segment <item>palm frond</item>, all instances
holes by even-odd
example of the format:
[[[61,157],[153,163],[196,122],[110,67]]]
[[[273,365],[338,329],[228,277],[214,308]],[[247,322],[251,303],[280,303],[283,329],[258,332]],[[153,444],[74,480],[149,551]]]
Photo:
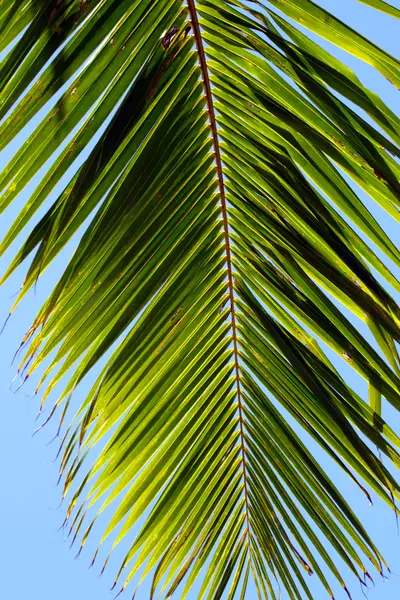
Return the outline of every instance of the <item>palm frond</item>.
[[[375,93],[365,87],[354,72],[314,41],[313,33],[362,60],[400,89],[400,62],[310,0],[274,0],[250,2],[235,0],[67,0],[2,0],[0,143],[3,150],[17,135],[26,136],[0,177],[0,211],[6,210],[35,176],[40,180],[1,243],[1,255],[32,225],[3,278],[3,282],[29,257],[29,269],[12,311],[79,230],[85,230],[65,269],[22,342],[25,353],[20,368],[23,382],[42,366],[38,387],[43,403],[61,380],[63,387],[49,416],[60,406],[61,466],[71,534],[85,543],[99,514],[108,514],[97,552],[113,551],[127,535],[130,541],[115,581],[124,589],[133,580],[152,579],[151,597],[186,597],[197,581],[199,598],[244,598],[251,580],[260,598],[278,599],[281,584],[290,599],[312,598],[307,579],[313,572],[332,599],[337,588],[349,589],[342,570],[361,580],[369,576],[367,558],[380,574],[386,564],[365,527],[313,452],[316,444],[369,499],[377,494],[395,511],[400,488],[391,466],[400,467],[400,437],[382,417],[382,400],[400,410],[400,311],[398,306],[400,251],[369,209],[360,188],[393,219],[400,222],[400,119]],[[81,382],[99,364],[102,369],[75,415],[63,429],[71,397]],[[336,367],[335,355],[368,382],[369,400],[360,396]],[[363,0],[364,4],[398,18],[399,10],[380,0]],[[368,328],[376,343],[368,342],[359,323]]]

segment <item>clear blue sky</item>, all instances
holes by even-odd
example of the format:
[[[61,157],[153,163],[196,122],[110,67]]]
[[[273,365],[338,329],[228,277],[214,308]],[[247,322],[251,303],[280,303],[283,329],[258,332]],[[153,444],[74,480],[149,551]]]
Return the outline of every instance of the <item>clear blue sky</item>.
[[[1,582],[1,597],[11,600],[29,599],[36,600],[108,600],[113,597],[108,590],[114,573],[112,566],[101,579],[97,577],[99,569],[87,570],[94,547],[88,543],[85,551],[79,560],[73,560],[75,554],[63,540],[65,535],[57,529],[63,521],[63,510],[59,508],[60,489],[54,486],[57,480],[57,464],[53,462],[56,453],[57,443],[46,445],[54,433],[55,422],[32,439],[39,400],[29,397],[34,387],[33,383],[14,394],[9,389],[15,370],[10,367],[14,352],[42,302],[49,292],[66,259],[64,254],[47,272],[37,287],[9,322],[0,340],[0,387],[1,409],[0,434],[0,469],[2,485],[0,496],[0,525],[2,548],[0,564]],[[357,506],[360,518],[368,524],[369,529],[378,545],[385,550],[385,555],[395,574],[384,586],[376,576],[376,588],[367,593],[370,600],[398,600],[400,596],[400,539],[393,514],[377,501],[372,508],[350,483],[345,480],[338,483],[346,491],[351,502]],[[353,0],[319,0],[321,4],[393,54],[400,56],[400,23]],[[366,66],[347,56],[346,62],[358,71],[364,83],[372,87],[397,112],[400,107],[400,93]],[[24,273],[20,270],[0,291],[0,319],[5,318],[12,301],[10,297],[17,292]],[[1,217],[0,238],[17,212],[16,205],[6,215]],[[363,599],[358,583],[349,579],[354,600]],[[394,225],[383,217],[383,222],[396,240]],[[319,600],[326,597],[321,588],[315,586],[315,600]],[[0,272],[4,272],[10,254],[0,260]],[[28,196],[25,192],[17,201],[18,209]],[[7,162],[7,156],[0,157],[0,169]],[[397,415],[394,427],[398,432],[400,420]],[[143,592],[138,594],[138,600],[149,596]],[[400,7],[399,0],[392,0],[392,4]],[[336,53],[343,59],[344,53]],[[197,597],[194,589],[192,599]],[[346,596],[339,593],[337,598]]]

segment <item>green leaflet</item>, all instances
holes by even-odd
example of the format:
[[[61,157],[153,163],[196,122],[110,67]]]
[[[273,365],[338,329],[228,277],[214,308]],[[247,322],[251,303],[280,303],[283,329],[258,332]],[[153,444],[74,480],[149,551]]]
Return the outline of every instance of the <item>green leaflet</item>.
[[[371,7],[379,10],[393,17],[400,18],[400,10],[396,8],[392,5],[382,0],[357,0]]]

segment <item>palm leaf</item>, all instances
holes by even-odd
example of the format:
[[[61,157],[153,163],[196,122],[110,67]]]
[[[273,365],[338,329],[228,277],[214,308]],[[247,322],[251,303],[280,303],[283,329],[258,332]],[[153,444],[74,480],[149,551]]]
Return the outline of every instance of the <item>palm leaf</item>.
[[[32,225],[4,276],[3,282],[29,257],[29,268],[12,311],[81,228],[84,232],[65,269],[22,342],[24,353],[20,368],[23,381],[44,364],[38,387],[43,403],[61,380],[62,386],[50,415],[61,406],[60,432],[79,383],[97,366],[100,373],[62,434],[60,471],[69,500],[67,519],[73,539],[80,538],[83,547],[100,513],[108,514],[96,553],[113,551],[127,535],[130,540],[114,585],[151,578],[151,597],[186,596],[198,581],[198,598],[244,598],[251,579],[260,598],[278,598],[281,585],[290,599],[312,598],[306,576],[314,573],[332,599],[337,587],[349,590],[343,571],[361,580],[369,576],[367,558],[381,574],[386,563],[355,511],[314,456],[315,443],[370,500],[377,494],[395,511],[400,488],[391,466],[400,467],[399,436],[382,417],[382,400],[400,410],[400,311],[394,297],[400,290],[394,271],[400,266],[400,252],[350,180],[394,219],[400,222],[400,120],[379,97],[362,84],[356,74],[305,33],[304,28],[358,57],[400,88],[400,62],[310,0],[270,0],[250,3],[230,0],[13,1],[2,2],[0,143],[3,150],[20,132],[24,140],[0,176],[0,208],[4,212],[35,176],[39,182],[0,244],[1,255]],[[370,400],[359,396],[332,361],[335,355],[367,381]],[[398,19],[399,10],[380,0],[363,2]],[[369,343],[358,322],[369,329],[377,344]]]

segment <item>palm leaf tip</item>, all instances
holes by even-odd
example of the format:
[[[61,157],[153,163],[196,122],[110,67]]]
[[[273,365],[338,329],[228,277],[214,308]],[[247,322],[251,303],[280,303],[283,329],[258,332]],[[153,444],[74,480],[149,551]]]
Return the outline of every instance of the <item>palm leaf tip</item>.
[[[400,464],[398,434],[384,418],[387,405],[400,410],[398,278],[400,252],[371,207],[375,202],[392,219],[399,221],[399,117],[345,65],[304,32],[304,27],[369,64],[399,88],[399,61],[311,0],[242,3],[238,0],[76,1],[55,4],[49,17],[46,2],[4,2],[4,47],[13,43],[1,65],[0,141],[4,148],[30,123],[31,130],[0,176],[0,210],[6,210],[35,176],[39,181],[4,237],[0,250],[4,254],[30,223],[32,227],[5,273],[6,280],[29,255],[31,261],[15,307],[74,237],[79,243],[23,341],[21,373],[26,379],[41,369],[42,404],[62,386],[53,408],[60,407],[60,471],[69,500],[66,523],[81,552],[89,539],[101,538],[93,559],[126,547],[113,588],[120,593],[149,579],[151,597],[243,598],[278,598],[282,587],[290,599],[313,598],[315,580],[332,599],[338,588],[350,594],[349,577],[369,579],[367,558],[381,574],[387,566],[364,523],[321,462],[326,456],[369,500],[378,495],[395,511],[400,489],[392,468]],[[71,406],[79,402],[78,385],[96,371],[90,390],[67,423]],[[348,374],[351,369],[367,382],[368,398],[360,395]],[[363,2],[396,18],[398,10],[379,0]],[[40,112],[49,100],[47,116]]]

